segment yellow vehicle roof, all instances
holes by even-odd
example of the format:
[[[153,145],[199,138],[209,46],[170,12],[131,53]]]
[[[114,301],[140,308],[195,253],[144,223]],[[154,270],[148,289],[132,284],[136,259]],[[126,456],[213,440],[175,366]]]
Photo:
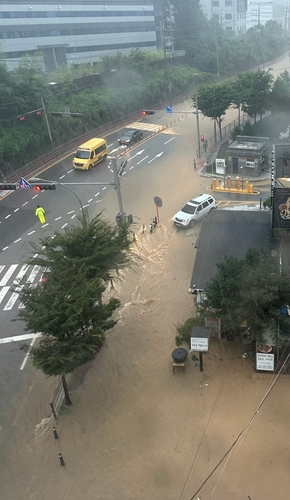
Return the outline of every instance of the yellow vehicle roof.
[[[89,150],[93,149],[97,147],[103,143],[106,142],[105,139],[101,138],[93,138],[88,141],[81,145],[80,145],[78,149],[85,149]]]

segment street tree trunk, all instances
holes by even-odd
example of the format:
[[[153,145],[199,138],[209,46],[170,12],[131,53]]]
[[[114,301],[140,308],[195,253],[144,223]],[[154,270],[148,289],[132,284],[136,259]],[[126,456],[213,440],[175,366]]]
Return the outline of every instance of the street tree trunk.
[[[65,397],[65,401],[66,405],[71,405],[72,403],[71,399],[70,398],[67,383],[65,376],[66,375],[62,375],[62,380],[63,386]]]

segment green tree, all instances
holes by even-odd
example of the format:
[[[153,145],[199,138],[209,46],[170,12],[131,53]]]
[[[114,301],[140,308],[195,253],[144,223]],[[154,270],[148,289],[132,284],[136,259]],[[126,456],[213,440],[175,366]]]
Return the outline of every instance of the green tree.
[[[232,257],[226,257],[222,263],[217,264],[217,274],[206,284],[205,291],[207,298],[203,307],[217,310],[221,319],[222,328],[224,332],[236,331],[242,324],[246,324],[250,333],[250,340],[256,342],[259,346],[264,344],[263,335],[269,329],[272,333],[273,339],[278,345],[278,323],[280,315],[280,306],[290,303],[290,284],[287,274],[280,267],[278,258],[263,250],[249,249],[244,260],[238,260]]]
[[[46,267],[46,281],[34,289],[25,285],[20,292],[20,298],[25,307],[20,311],[16,320],[25,321],[25,330],[42,334],[38,345],[32,347],[28,345],[22,347],[32,357],[33,365],[49,376],[61,375],[67,403],[71,405],[65,375],[71,373],[78,367],[95,358],[105,341],[105,332],[116,324],[116,320],[111,317],[113,313],[120,304],[119,300],[112,298],[103,302],[102,296],[111,277],[111,271],[128,265],[129,259],[128,253],[130,246],[129,230],[127,226],[119,227],[111,224],[99,215],[90,222],[82,220],[80,225],[67,228],[63,233],[55,232],[55,238],[41,238],[39,247],[34,245],[39,254],[35,259],[31,258],[27,262]]]
[[[257,70],[259,71],[246,73],[239,76],[240,85],[244,85],[242,110],[252,117],[254,117],[255,123],[258,114],[261,120],[263,114],[271,108],[271,91],[273,80],[273,76],[270,72],[270,70]]]
[[[221,129],[224,116],[232,101],[233,92],[232,91],[232,85],[229,83],[221,85],[209,86],[202,86],[198,87],[197,91],[198,99],[198,107],[202,114],[207,117],[210,118],[216,122],[220,133],[220,137],[222,140],[222,133]],[[196,107],[196,99],[194,96],[193,99],[194,107]]]
[[[272,89],[271,96],[271,108],[275,111],[285,111],[290,109],[290,77],[289,72],[286,70],[278,76],[274,82]]]

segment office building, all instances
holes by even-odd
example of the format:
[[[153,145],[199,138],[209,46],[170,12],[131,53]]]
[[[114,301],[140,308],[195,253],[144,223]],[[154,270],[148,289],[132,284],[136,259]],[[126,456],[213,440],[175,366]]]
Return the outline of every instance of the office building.
[[[118,0],[102,2],[95,0],[50,0],[49,4],[42,0],[32,0],[4,1],[0,0],[0,37],[2,50],[6,55],[6,62],[9,69],[15,67],[22,56],[26,54],[32,54],[38,51],[42,53],[45,71],[53,71],[60,65],[69,63],[74,64],[88,63],[92,64],[104,55],[110,55],[120,52],[127,54],[134,48],[155,51],[160,44],[160,22],[163,16],[161,2],[153,0]]]

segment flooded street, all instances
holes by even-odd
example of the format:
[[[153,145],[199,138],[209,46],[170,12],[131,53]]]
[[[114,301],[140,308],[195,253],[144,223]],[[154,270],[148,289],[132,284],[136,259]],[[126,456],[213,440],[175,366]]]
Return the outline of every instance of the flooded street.
[[[187,199],[209,190],[210,180],[202,178],[193,169],[193,149],[189,142],[191,132],[185,119],[175,130],[182,136],[175,154],[163,161],[157,169],[152,165],[146,167],[146,176],[141,169],[122,181],[122,192],[125,202],[125,211],[139,217],[135,227],[136,241],[133,246],[133,260],[130,268],[120,271],[108,293],[121,299],[122,305],[117,312],[118,323],[107,335],[107,345],[92,363],[76,371],[70,383],[73,406],[63,409],[56,422],[50,415],[49,405],[53,382],[29,367],[34,379],[29,395],[18,395],[13,404],[20,409],[11,427],[11,435],[5,436],[1,450],[1,499],[6,500],[138,500],[210,500],[264,500],[268,499],[285,500],[289,494],[289,447],[287,443],[289,404],[288,391],[289,379],[282,375],[250,427],[236,446],[198,494],[193,496],[231,446],[255,410],[269,385],[272,375],[254,372],[254,359],[242,359],[243,346],[239,342],[211,339],[209,352],[204,356],[204,371],[200,372],[189,355],[184,373],[178,370],[173,375],[171,353],[175,346],[176,325],[194,315],[194,297],[187,292],[197,250],[195,246],[200,224],[193,229],[182,231],[174,228],[171,218]],[[156,194],[162,197],[164,205],[160,211],[161,223],[151,235],[148,229],[150,220],[155,214],[153,198]],[[106,197],[106,216],[111,218],[117,211],[116,195],[112,193]],[[63,455],[65,467],[60,466],[58,453]],[[53,425],[57,430],[60,439],[53,438]],[[142,233],[143,221],[148,228]]]

